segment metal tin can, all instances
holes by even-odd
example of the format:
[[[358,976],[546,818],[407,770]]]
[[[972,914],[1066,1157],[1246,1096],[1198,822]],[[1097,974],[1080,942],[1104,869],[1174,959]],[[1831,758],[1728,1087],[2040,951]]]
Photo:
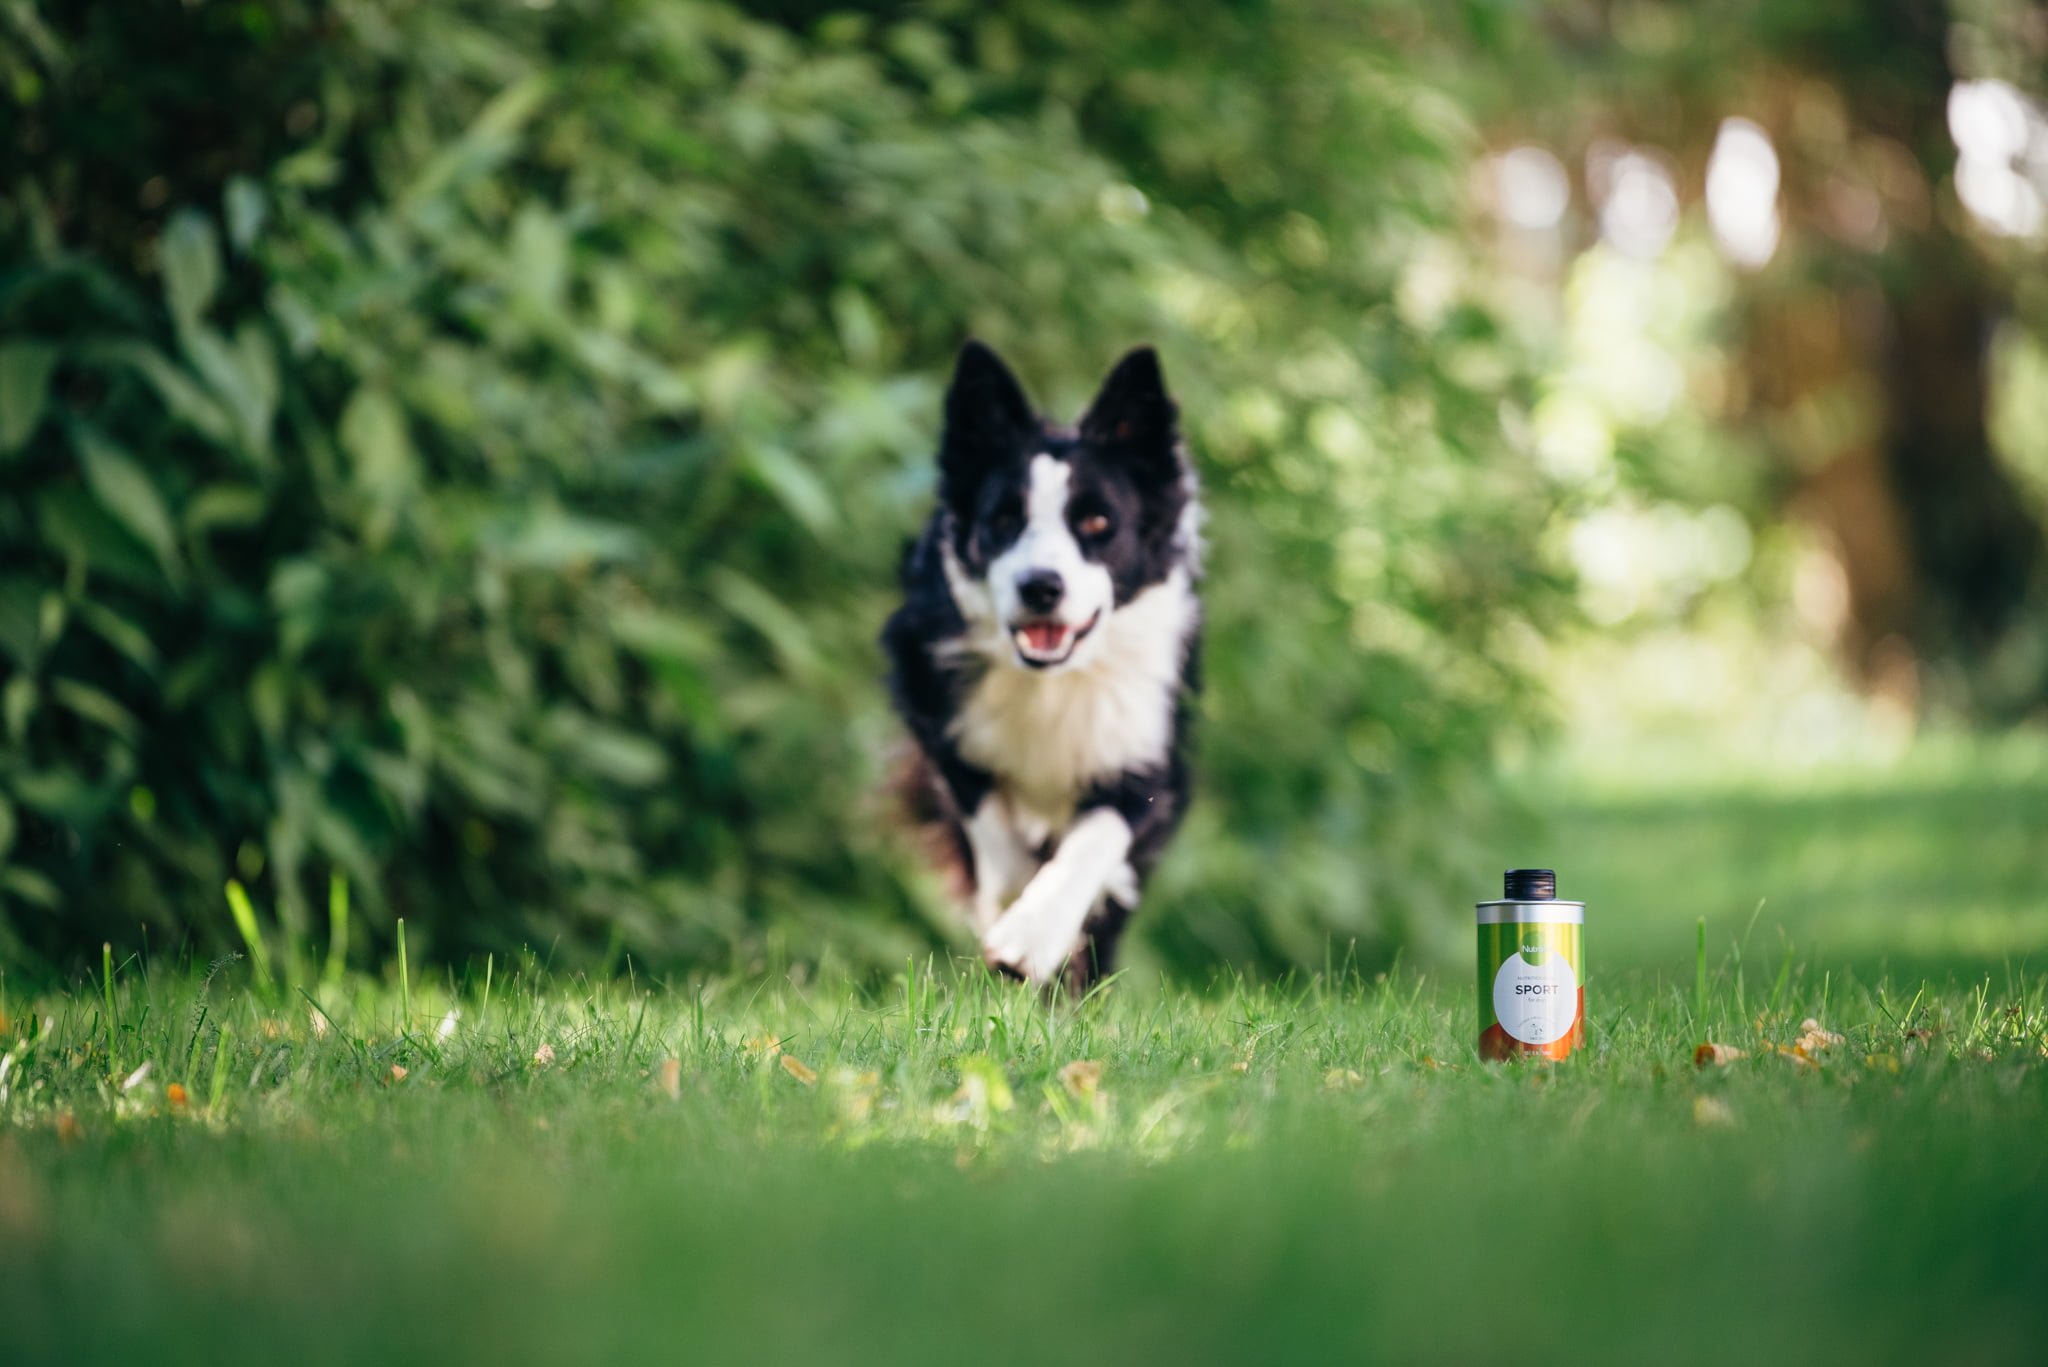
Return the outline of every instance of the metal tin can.
[[[1519,869],[1506,872],[1503,899],[1477,903],[1479,1053],[1487,1060],[1504,1060],[1527,1054],[1563,1060],[1584,1042],[1583,903],[1557,900],[1555,873],[1546,869]]]

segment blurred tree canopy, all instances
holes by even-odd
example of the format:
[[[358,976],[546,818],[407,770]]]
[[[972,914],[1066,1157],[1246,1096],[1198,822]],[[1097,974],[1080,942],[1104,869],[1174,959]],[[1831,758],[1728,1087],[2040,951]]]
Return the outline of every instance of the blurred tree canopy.
[[[549,6],[308,1],[233,7],[12,6],[1,21],[11,111],[0,276],[0,647],[7,665],[0,810],[4,952],[62,957],[101,941],[233,943],[221,885],[239,876],[298,946],[321,941],[328,876],[343,874],[374,931],[403,918],[443,953],[524,943],[623,948],[661,962],[728,960],[774,942],[884,963],[929,940],[932,891],[892,842],[874,795],[893,737],[871,640],[891,601],[895,555],[926,509],[939,377],[969,332],[1002,346],[1054,411],[1072,410],[1114,353],[1140,339],[1162,345],[1214,504],[1213,650],[1200,808],[1153,919],[1154,941],[1182,962],[1319,960],[1330,935],[1387,949],[1465,863],[1449,823],[1498,735],[1535,717],[1525,644],[1564,603],[1538,545],[1548,503],[1540,473],[1498,450],[1496,406],[1526,370],[1482,307],[1460,305],[1419,330],[1390,305],[1408,247],[1454,223],[1474,129],[1373,32],[1409,14],[1282,6],[931,6],[903,14],[750,14],[715,4],[568,0]]]
[[[1671,219],[1647,252],[1606,216],[1634,191],[1672,196],[1671,210],[1698,205],[1698,237],[1719,246],[1724,265],[1709,285],[1684,258],[1685,235],[1666,257],[1668,278],[1692,269],[1694,293],[1723,292],[1712,341],[1729,363],[1689,375],[1688,406],[1719,424],[1717,440],[1646,432],[1630,479],[1662,494],[1688,462],[1676,447],[1707,445],[1748,478],[1734,495],[1725,475],[1693,480],[1767,518],[1790,514],[1818,532],[1843,579],[1844,613],[1836,641],[1853,675],[1949,713],[2004,720],[2037,713],[2048,700],[2048,553],[2044,553],[2043,423],[1997,418],[2048,393],[2034,375],[2048,321],[2042,205],[2048,200],[2048,10],[2034,0],[1815,0],[1708,6],[1625,0],[1502,9],[1496,50],[1520,54],[1515,82],[1464,83],[1465,102],[1496,144],[1523,139],[1583,169],[1582,199],[1595,213],[1557,226],[1569,250],[1599,239],[1621,256],[1657,255],[1678,223]],[[1757,212],[1747,245],[1737,241],[1745,199]]]

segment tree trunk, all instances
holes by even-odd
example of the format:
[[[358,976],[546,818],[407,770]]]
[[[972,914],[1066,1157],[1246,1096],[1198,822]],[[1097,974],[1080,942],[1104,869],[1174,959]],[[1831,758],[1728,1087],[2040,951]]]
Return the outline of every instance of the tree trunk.
[[[2042,561],[2043,537],[1990,445],[1986,428],[1987,350],[1997,304],[1966,244],[1930,235],[1906,263],[1888,300],[1893,325],[1884,376],[1889,403],[1883,449],[1886,470],[1905,528],[1919,586],[1910,636],[1928,653],[1976,662],[1996,647],[2025,605]]]
[[[1949,10],[1943,0],[1876,0],[1830,10],[1801,52],[1801,64],[1839,90],[1856,135],[1889,139],[1909,150],[1924,178],[1929,204],[1911,221],[1892,222],[1890,246],[1871,263],[1880,278],[1885,318],[1880,342],[1862,358],[1880,387],[1883,408],[1873,471],[1881,480],[1891,508],[1863,531],[1866,543],[1877,530],[1896,529],[1898,566],[1878,566],[1893,592],[1864,599],[1879,615],[1866,621],[1856,591],[1860,567],[1849,562],[1852,610],[1860,615],[1846,639],[1866,680],[1896,654],[1900,637],[1919,660],[1957,665],[1966,683],[1958,702],[1980,708],[1992,703],[1978,684],[1988,661],[2026,610],[2043,566],[2043,534],[1990,445],[1986,422],[1988,347],[2001,305],[1991,266],[1957,230],[1960,207],[1944,203],[1940,188],[1955,164],[1945,111],[1953,80],[1945,52]],[[1822,520],[1840,524],[1855,511],[1843,506]]]

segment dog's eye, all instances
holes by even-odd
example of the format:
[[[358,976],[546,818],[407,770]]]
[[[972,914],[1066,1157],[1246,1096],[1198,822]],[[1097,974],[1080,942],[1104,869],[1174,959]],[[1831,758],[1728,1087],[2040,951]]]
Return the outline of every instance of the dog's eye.
[[[1021,528],[1021,517],[1014,509],[1003,508],[993,512],[988,518],[987,529],[991,538],[999,542],[1011,540]]]
[[[1109,516],[1103,513],[1093,513],[1081,519],[1076,529],[1082,536],[1093,538],[1108,535],[1112,527],[1112,522]]]

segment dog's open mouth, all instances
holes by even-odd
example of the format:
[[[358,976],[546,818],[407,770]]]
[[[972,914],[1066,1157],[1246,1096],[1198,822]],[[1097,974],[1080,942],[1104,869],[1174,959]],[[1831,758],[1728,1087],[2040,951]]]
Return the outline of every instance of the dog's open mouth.
[[[1045,668],[1064,663],[1099,622],[1101,613],[1100,609],[1079,627],[1053,621],[1038,621],[1022,623],[1012,629],[1013,642],[1021,660],[1031,668]]]

